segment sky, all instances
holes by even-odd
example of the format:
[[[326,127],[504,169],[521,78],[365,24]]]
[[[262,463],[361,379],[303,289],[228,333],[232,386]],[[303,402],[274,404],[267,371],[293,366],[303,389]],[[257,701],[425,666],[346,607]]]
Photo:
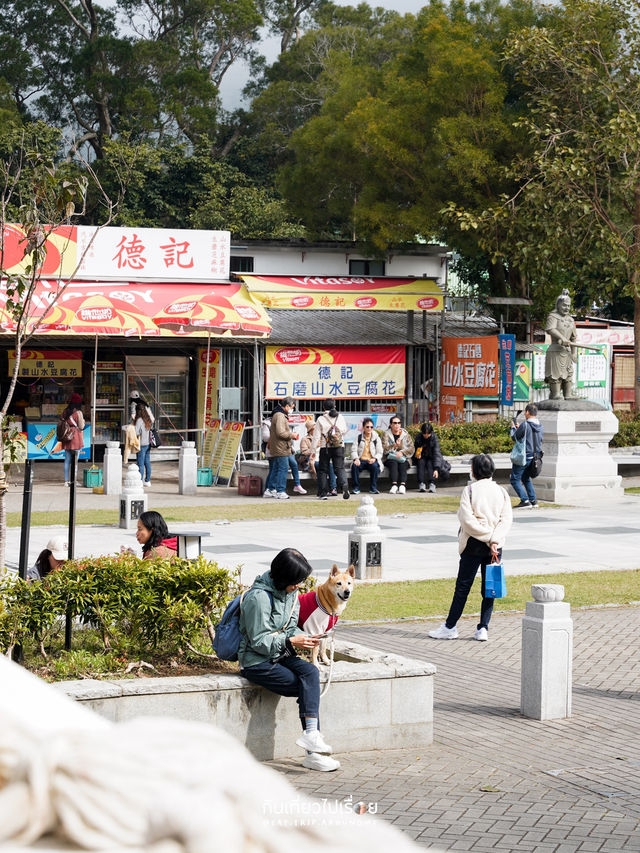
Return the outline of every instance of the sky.
[[[242,90],[247,83],[249,74],[247,66],[243,63],[237,61],[230,69],[224,77],[220,90],[222,103],[225,109],[232,110],[248,104],[242,100]],[[367,4],[373,7],[380,7],[398,12],[402,14],[408,13],[417,14],[425,4],[427,0],[378,0],[378,2],[371,2]],[[277,58],[278,52],[279,38],[270,36],[265,32],[262,43],[262,51],[268,62],[272,62]],[[334,0],[335,4],[340,6],[359,5],[360,0]]]

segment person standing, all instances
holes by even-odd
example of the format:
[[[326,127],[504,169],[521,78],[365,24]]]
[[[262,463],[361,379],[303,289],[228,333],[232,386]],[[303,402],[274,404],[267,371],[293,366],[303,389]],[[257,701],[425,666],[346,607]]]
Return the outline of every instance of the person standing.
[[[428,632],[431,638],[445,640],[458,638],[457,623],[462,613],[478,569],[480,566],[482,581],[482,600],[480,620],[476,628],[474,639],[485,642],[488,638],[488,629],[495,599],[485,597],[485,584],[486,566],[495,559],[500,560],[506,537],[512,524],[512,511],[511,502],[506,490],[491,479],[496,468],[490,456],[480,453],[471,459],[472,483],[463,488],[458,515],[460,525],[458,536],[459,566],[452,603],[446,621],[438,628]]]
[[[431,423],[423,423],[420,428],[420,432],[415,440],[415,446],[414,463],[417,469],[419,492],[429,491],[435,494],[436,488],[435,482],[439,476],[439,470],[443,464],[443,459],[438,438]]]
[[[392,482],[390,494],[404,494],[406,490],[407,473],[410,459],[414,453],[414,444],[408,432],[403,428],[399,416],[393,415],[390,421],[390,429],[385,432],[383,438],[383,447],[385,454],[385,460]]]
[[[143,482],[145,487],[150,487],[151,483],[150,440],[150,431],[153,426],[154,418],[148,407],[142,403],[138,403],[136,407],[135,418],[135,425],[136,435],[140,443],[140,449],[137,455],[137,462]]]
[[[363,428],[358,440],[352,447],[352,461],[351,474],[353,482],[353,494],[360,494],[360,475],[362,471],[368,470],[370,474],[370,493],[379,494],[377,487],[377,481],[382,468],[383,447],[381,438],[375,430],[373,420],[366,417],[363,421]]]
[[[344,417],[338,413],[334,399],[327,399],[324,404],[323,414],[319,416],[316,422],[312,444],[312,451],[315,455],[318,450],[318,499],[323,500],[328,499],[330,478],[329,469],[332,462],[336,477],[337,487],[342,493],[344,499],[349,499],[350,495],[348,488],[346,473],[344,469],[344,438],[348,429]]]
[[[292,433],[289,423],[289,414],[295,409],[295,403],[292,397],[286,397],[276,407],[272,415],[268,450],[271,461],[271,472],[268,484],[271,492],[271,497],[282,500],[290,498],[286,490],[286,484],[289,465],[289,458],[292,454]]]
[[[537,417],[538,412],[536,404],[530,403],[525,407],[525,420],[519,425],[513,419],[511,429],[511,437],[513,441],[525,439],[526,461],[524,465],[517,465],[512,463],[512,469],[510,477],[510,482],[516,494],[520,499],[520,503],[516,505],[516,509],[527,508],[534,508],[538,506],[537,499],[531,476],[531,464],[534,456],[540,454],[543,437],[543,428]]]
[[[83,431],[86,424],[81,410],[82,398],[79,393],[73,393],[70,397],[68,403],[61,416],[61,435],[60,442],[65,454],[64,463],[64,470],[65,486],[70,486],[70,473],[73,454],[77,454],[84,446]]]

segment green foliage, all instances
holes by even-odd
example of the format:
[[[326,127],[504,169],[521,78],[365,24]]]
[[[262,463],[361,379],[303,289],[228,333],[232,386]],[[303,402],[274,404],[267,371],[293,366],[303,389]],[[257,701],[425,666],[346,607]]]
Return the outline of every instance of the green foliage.
[[[513,443],[510,437],[510,420],[498,420],[494,422],[478,422],[449,424],[434,426],[434,430],[438,437],[443,455],[448,456],[483,453],[491,454],[496,453],[509,453],[513,447]],[[408,426],[408,431],[414,439],[419,432],[419,426]]]
[[[619,431],[613,438],[610,443],[610,447],[631,447],[640,446],[640,414],[623,411],[616,411],[615,413],[619,421]]]
[[[67,614],[95,627],[101,639],[104,653],[141,655],[160,648],[167,654],[184,654],[187,649],[203,653],[206,648],[206,637],[212,638],[214,628],[228,602],[240,589],[238,573],[228,571],[201,556],[196,562],[182,559],[142,561],[132,555],[125,554],[115,557],[87,558],[71,562],[39,582],[28,583],[5,574],[0,581],[0,648],[5,651],[16,643],[34,641],[44,658],[54,632],[59,629]],[[84,644],[89,632],[76,630],[73,642]]]

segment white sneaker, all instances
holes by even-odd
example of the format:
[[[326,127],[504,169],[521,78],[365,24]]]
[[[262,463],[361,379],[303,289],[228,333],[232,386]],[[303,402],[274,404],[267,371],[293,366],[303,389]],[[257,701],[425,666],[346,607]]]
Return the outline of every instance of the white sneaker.
[[[144,483],[144,487],[150,487],[151,485],[151,481],[149,480]]]
[[[482,627],[482,628],[477,629],[474,635],[474,639],[478,641],[484,642],[488,640],[488,632],[486,628]]]
[[[445,625],[447,624],[444,623],[438,628],[428,632],[431,638],[447,640],[458,638],[458,631],[456,626],[450,629]]]
[[[303,766],[308,769],[327,772],[336,770],[340,768],[340,762],[334,759],[329,756],[316,753],[310,753],[305,756],[302,763]]]
[[[436,487],[435,483],[431,483],[428,488],[428,491],[431,493],[435,493],[436,491]]]
[[[424,483],[420,483],[419,486],[419,492],[426,492],[427,490],[426,484]]]
[[[307,494],[307,490],[305,490],[301,485],[297,485],[293,487],[293,492],[297,494],[303,495]]]
[[[296,745],[297,745],[311,753],[320,753],[329,754],[332,752],[332,748],[324,740],[320,732],[316,730],[311,732],[304,732],[296,741]]]
[[[273,490],[269,489],[265,489],[264,493],[263,494],[263,498],[274,498],[276,494],[277,493]]]
[[[392,486],[390,489],[390,494],[396,494],[398,491],[398,486],[396,485],[392,485]]]
[[[276,498],[274,499],[282,500],[289,499],[289,495],[285,492],[276,492],[274,496]]]
[[[406,492],[406,486],[403,484],[402,483],[399,487],[398,492],[400,494],[405,494]]]

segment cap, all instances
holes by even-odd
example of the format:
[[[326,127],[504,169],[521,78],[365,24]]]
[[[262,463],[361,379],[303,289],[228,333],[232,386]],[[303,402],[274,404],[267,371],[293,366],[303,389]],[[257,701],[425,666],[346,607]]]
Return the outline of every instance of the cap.
[[[306,424],[306,428],[307,432],[310,432],[314,430],[315,426],[315,422],[313,421],[307,421]]]
[[[140,392],[134,389],[129,395],[129,399],[140,399],[141,397]]]
[[[78,393],[72,393],[72,394],[69,399],[69,403],[74,404],[81,404],[82,402],[82,396]]]
[[[52,554],[56,560],[68,560],[68,544],[64,536],[57,536],[49,540],[46,547]]]

